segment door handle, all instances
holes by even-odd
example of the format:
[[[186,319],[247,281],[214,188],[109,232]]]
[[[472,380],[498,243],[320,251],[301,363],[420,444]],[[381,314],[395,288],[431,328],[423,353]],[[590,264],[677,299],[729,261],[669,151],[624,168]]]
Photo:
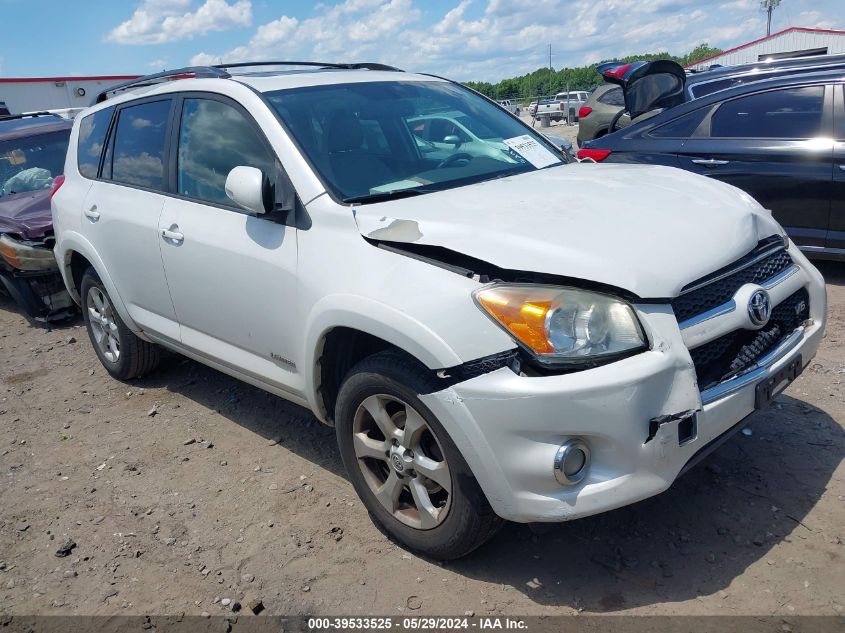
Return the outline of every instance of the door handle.
[[[88,209],[84,211],[85,216],[91,220],[92,222],[96,222],[100,218],[100,214],[97,209],[97,205],[95,204]]]
[[[725,165],[730,162],[726,160],[708,159],[692,159],[692,163],[708,167],[713,167],[718,166]]]
[[[182,243],[184,240],[184,235],[178,231],[178,226],[174,224],[169,229],[162,228],[161,233],[162,237],[175,243],[178,244]]]

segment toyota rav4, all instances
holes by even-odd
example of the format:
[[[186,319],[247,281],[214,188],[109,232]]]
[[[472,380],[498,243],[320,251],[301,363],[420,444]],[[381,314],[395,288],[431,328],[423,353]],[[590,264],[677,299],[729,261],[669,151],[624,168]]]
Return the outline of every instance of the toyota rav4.
[[[311,409],[320,420],[334,427],[350,481],[375,521],[404,546],[443,559],[462,556],[488,539],[503,521],[567,521],[617,508],[659,493],[794,379],[814,356],[825,326],[826,296],[822,278],[763,207],[734,187],[672,168],[568,162],[554,145],[493,102],[451,81],[374,64],[238,65],[182,69],[143,78],[113,89],[74,121],[63,183],[52,197],[58,259],[68,290],[81,307],[94,349],[108,372],[122,381],[153,371],[166,347]],[[469,141],[446,126],[440,139],[429,123],[446,114],[474,134]]]

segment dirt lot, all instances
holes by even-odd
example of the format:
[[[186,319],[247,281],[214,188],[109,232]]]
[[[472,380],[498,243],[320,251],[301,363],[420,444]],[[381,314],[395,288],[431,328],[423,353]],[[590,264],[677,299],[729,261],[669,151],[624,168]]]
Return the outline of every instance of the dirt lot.
[[[769,409],[754,416],[750,436],[740,434],[660,496],[602,516],[551,526],[507,525],[492,542],[466,559],[443,566],[406,553],[377,532],[344,476],[332,430],[317,424],[310,413],[193,362],[172,356],[155,376],[127,385],[111,379],[100,367],[79,322],[51,331],[30,327],[9,301],[0,301],[0,562],[0,614],[222,614],[228,601],[262,600],[269,614],[561,614],[599,612],[658,614],[842,614],[845,607],[845,507],[845,433],[845,265],[824,265],[830,296],[830,325],[820,353],[809,369]],[[69,539],[76,544],[68,556],[55,555]]]
[[[542,132],[548,132],[555,136],[568,139],[572,142],[574,148],[577,150],[578,146],[577,142],[578,124],[569,125],[564,122],[552,122],[549,128],[542,128],[539,120],[535,121],[524,111],[521,115],[521,119],[529,125],[533,126],[535,130]]]

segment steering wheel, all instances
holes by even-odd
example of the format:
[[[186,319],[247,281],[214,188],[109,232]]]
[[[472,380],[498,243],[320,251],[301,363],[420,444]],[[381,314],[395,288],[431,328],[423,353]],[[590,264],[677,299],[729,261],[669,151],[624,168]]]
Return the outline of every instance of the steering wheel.
[[[468,153],[464,152],[459,152],[452,155],[440,162],[437,166],[438,169],[450,166],[454,163],[460,161],[466,161],[468,162],[473,160],[474,156]]]

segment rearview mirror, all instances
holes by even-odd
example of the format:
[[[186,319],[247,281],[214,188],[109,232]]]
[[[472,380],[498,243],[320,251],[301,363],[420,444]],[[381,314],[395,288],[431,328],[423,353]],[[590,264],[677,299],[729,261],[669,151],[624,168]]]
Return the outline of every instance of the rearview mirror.
[[[270,189],[269,182],[261,170],[253,167],[245,166],[236,166],[228,174],[225,184],[225,193],[235,204],[252,213],[261,215],[266,213],[270,208]]]

